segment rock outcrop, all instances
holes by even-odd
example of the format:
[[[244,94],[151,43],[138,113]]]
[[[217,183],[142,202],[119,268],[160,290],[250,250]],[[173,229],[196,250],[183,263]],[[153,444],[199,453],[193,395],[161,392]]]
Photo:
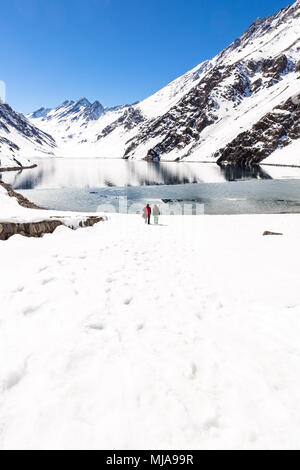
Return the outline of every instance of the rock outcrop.
[[[276,150],[289,145],[292,141],[300,138],[300,92],[298,96],[296,95],[277,107],[252,126],[250,130],[240,134],[224,148],[215,153],[214,155],[218,163],[258,163],[270,155]]]
[[[14,191],[11,187],[11,186],[1,181],[0,180],[0,185],[6,190],[10,197],[15,197],[17,200],[19,205],[26,208],[33,209],[41,209],[40,207],[30,201],[22,195],[21,194]]]
[[[44,221],[33,223],[20,223],[4,222],[0,222],[0,240],[6,240],[12,236],[17,234],[29,237],[39,237],[47,233],[52,233],[58,226],[62,225],[62,222],[57,220],[49,221],[51,220],[44,220]]]
[[[63,216],[50,216],[39,222],[13,222],[9,220],[0,220],[0,240],[7,240],[12,236],[17,234],[29,237],[40,237],[45,234],[52,233],[59,226],[64,225],[71,229],[75,229],[78,227],[91,227],[97,223],[107,220],[106,217],[100,216],[82,216],[79,221],[77,216],[76,220],[76,224],[73,223],[73,217]],[[20,206],[21,206],[27,209],[32,209],[41,210],[41,208],[31,202],[23,196],[15,191],[8,185],[0,181],[0,185],[6,190],[10,197],[16,198]],[[45,215],[47,211],[43,211],[43,215]]]
[[[33,237],[38,238],[45,234],[49,234],[53,233],[55,229],[59,226],[64,225],[72,229],[76,228],[59,220],[47,220],[49,219],[38,222],[27,222],[23,223],[5,222],[0,222],[0,240],[6,240],[12,236],[17,234],[28,237]],[[97,223],[106,220],[102,217],[91,216],[86,218],[79,222],[79,227],[91,227]]]

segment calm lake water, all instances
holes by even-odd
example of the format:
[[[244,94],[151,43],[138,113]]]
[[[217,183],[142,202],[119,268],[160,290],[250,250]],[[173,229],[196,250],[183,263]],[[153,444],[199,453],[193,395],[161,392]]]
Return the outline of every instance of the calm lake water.
[[[140,212],[140,207],[147,202],[159,204],[163,213],[180,213],[185,206],[185,213],[228,214],[300,212],[300,168],[277,167],[265,166],[248,168],[230,167],[232,166],[221,167],[215,164],[195,163],[149,163],[142,161],[135,161],[100,159],[70,159],[44,158],[34,161],[39,165],[35,169],[18,172],[5,172],[0,174],[0,178],[35,203],[45,208],[61,210],[89,211],[104,210],[108,212],[119,210],[124,213],[128,207],[131,212]]]

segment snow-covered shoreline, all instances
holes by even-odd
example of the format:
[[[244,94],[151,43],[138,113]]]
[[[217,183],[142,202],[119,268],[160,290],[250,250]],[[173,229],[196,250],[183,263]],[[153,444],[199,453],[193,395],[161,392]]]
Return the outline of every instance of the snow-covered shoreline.
[[[58,226],[62,225],[74,229],[92,226],[96,223],[105,221],[107,217],[101,216],[97,213],[79,213],[68,211],[56,211],[44,209],[37,206],[20,194],[12,190],[10,186],[0,181],[0,240],[4,241],[16,234],[20,234],[28,236],[38,237],[44,234],[53,232]]]
[[[4,167],[0,168],[0,172],[13,171],[18,171],[23,170],[36,168],[38,166],[35,164],[33,164],[29,166],[15,167]]]
[[[0,244],[1,273],[0,346],[0,449],[7,449],[224,449],[300,449],[300,412],[299,398],[300,382],[297,374],[300,364],[299,336],[300,332],[299,253],[300,215],[178,216],[162,216],[159,226],[146,226],[139,215],[113,215],[105,223],[74,232],[66,227],[58,227],[53,234],[37,239],[14,236]],[[14,198],[9,198],[10,213],[20,217],[26,208],[17,213]],[[284,233],[279,237],[262,237],[264,230]]]
[[[16,155],[12,154],[10,155],[6,155],[0,152],[0,172],[11,171],[16,171],[28,169],[35,168],[37,165],[26,158],[19,156],[21,155]]]

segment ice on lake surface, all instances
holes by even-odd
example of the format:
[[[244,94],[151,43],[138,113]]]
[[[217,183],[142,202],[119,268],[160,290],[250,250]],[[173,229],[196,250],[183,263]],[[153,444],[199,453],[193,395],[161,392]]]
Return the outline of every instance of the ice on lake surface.
[[[101,159],[72,159],[44,158],[35,161],[39,167],[19,172],[8,172],[0,174],[2,181],[11,184],[14,189],[42,207],[60,210],[91,211],[104,210],[111,211],[115,210],[137,212],[147,202],[160,204],[162,211],[180,212],[183,205],[204,208],[198,213],[215,214],[261,213],[300,212],[300,168],[277,167],[267,166],[245,167],[220,166],[213,163],[170,163]]]

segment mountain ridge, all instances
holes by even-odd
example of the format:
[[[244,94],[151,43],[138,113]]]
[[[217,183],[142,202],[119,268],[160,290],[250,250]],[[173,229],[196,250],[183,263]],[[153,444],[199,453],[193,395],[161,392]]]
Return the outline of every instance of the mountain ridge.
[[[80,98],[76,101],[68,100],[55,108],[41,108],[25,117],[29,124],[42,133],[52,137],[51,154],[58,156],[83,156],[133,159],[185,161],[209,161],[258,163],[287,147],[293,142],[293,148],[299,144],[298,129],[298,101],[293,109],[289,103],[293,96],[297,98],[300,87],[300,0],[268,17],[255,20],[243,34],[210,60],[206,60],[141,102],[109,108],[96,101],[92,103],[86,98]],[[270,134],[261,139],[258,130],[265,127],[267,121],[272,128]],[[44,142],[40,139],[47,155],[49,142]],[[282,119],[284,112],[292,114],[287,119]],[[293,127],[291,133],[288,127],[292,121]],[[249,141],[254,147],[249,151]],[[274,138],[271,146],[272,134]]]

